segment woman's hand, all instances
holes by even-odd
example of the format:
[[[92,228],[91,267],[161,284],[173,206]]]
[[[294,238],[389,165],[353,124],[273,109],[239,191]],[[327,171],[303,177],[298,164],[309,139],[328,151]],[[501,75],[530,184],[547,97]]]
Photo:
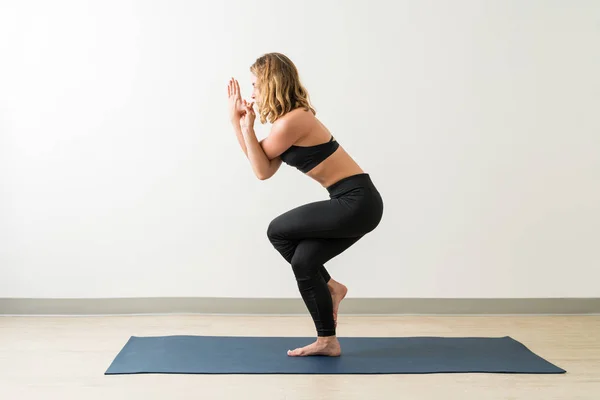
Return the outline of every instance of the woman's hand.
[[[243,114],[240,115],[240,125],[242,128],[246,128],[253,127],[256,116],[253,108],[254,102],[250,103],[247,103],[246,100],[243,100]]]
[[[244,105],[242,100],[240,91],[239,84],[234,78],[231,78],[229,82],[228,89],[228,105],[230,117],[231,122],[238,121],[241,117],[246,111],[246,107]]]

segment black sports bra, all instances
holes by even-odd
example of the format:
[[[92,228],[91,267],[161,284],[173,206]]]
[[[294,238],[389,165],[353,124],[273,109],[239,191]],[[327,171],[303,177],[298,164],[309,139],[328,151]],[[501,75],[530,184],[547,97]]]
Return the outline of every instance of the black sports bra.
[[[302,172],[305,173],[311,170],[327,158],[337,150],[339,146],[339,144],[332,136],[329,142],[324,143],[312,146],[299,146],[293,145],[280,155],[282,161],[291,166],[295,167]]]

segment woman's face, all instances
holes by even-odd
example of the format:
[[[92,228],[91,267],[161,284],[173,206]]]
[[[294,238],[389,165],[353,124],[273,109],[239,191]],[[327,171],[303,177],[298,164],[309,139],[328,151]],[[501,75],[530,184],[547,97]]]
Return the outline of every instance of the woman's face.
[[[260,95],[257,82],[257,78],[253,73],[251,77],[251,78],[253,90],[251,96],[252,100],[255,102],[257,106],[260,104]]]

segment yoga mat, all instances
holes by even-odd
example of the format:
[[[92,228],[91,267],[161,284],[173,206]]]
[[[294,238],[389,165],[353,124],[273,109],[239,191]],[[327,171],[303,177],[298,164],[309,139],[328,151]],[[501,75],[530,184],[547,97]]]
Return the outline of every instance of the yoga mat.
[[[414,374],[437,373],[510,373],[555,374],[567,372],[535,354],[519,342],[508,336],[499,338],[465,337],[337,337],[342,347],[342,355],[338,357],[312,356],[308,357],[289,357],[286,350],[304,346],[315,341],[315,337],[265,337],[176,335],[174,336],[140,337],[131,336],[106,371],[104,375],[149,373],[176,374]]]

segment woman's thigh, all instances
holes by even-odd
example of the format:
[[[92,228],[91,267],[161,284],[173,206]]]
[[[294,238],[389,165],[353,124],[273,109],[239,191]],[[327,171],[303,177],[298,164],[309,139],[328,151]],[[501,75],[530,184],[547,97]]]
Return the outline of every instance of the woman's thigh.
[[[368,230],[348,207],[344,202],[337,199],[330,199],[310,203],[297,207],[282,214],[273,219],[269,225],[268,230],[269,237],[292,240],[311,238],[349,238],[362,236]]]

